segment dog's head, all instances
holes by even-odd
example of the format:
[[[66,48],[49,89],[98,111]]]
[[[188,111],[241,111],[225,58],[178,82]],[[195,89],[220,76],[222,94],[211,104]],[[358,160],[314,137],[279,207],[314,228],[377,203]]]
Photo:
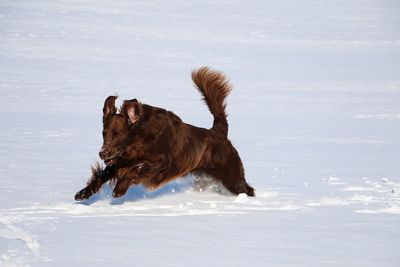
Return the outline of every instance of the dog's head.
[[[135,138],[135,134],[132,128],[139,123],[142,113],[142,105],[135,99],[124,102],[120,113],[117,113],[117,110],[115,106],[116,96],[109,96],[105,101],[103,109],[103,145],[99,153],[100,157],[108,167],[119,161],[126,154],[127,148],[131,145]]]

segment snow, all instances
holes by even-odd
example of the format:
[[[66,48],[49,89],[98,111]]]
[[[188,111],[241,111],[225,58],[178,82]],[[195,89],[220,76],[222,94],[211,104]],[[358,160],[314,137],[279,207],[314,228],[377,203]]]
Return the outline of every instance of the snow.
[[[0,3],[0,196],[0,266],[133,266],[399,266],[400,226],[400,5],[398,1],[310,1],[209,1],[127,1],[47,1],[5,0]],[[190,176],[173,182],[155,191],[147,191],[142,187],[131,188],[122,199],[111,199],[108,185],[89,200],[80,203],[73,200],[74,194],[85,185],[101,144],[101,121],[103,100],[116,92],[123,99],[137,98],[146,103],[172,110],[186,122],[203,127],[212,126],[212,118],[190,79],[190,70],[204,65],[221,70],[230,78],[234,88],[228,99],[229,136],[243,159],[248,182],[257,189],[255,198],[228,195],[220,188],[197,190],[193,184],[196,177]]]

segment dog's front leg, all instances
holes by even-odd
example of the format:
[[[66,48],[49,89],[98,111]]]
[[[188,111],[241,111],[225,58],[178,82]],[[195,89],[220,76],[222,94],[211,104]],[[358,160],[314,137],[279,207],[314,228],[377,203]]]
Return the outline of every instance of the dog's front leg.
[[[115,175],[115,171],[113,166],[107,166],[104,170],[99,166],[97,166],[92,168],[92,176],[88,183],[88,185],[84,188],[78,192],[77,192],[75,196],[75,200],[79,201],[87,199],[94,194],[99,191],[102,185],[111,179]]]
[[[146,173],[148,173],[154,164],[147,162],[141,162],[131,167],[125,172],[124,176],[119,179],[113,191],[112,197],[117,198],[123,196],[127,191],[131,185],[138,184],[141,182],[143,176],[146,176]]]
[[[123,178],[119,179],[113,191],[113,197],[116,198],[123,196],[127,191],[131,185],[136,185],[142,183],[146,183],[146,181],[153,177],[158,175],[161,170],[165,169],[165,165],[162,160],[155,162],[142,162],[138,164],[133,167],[127,172]]]

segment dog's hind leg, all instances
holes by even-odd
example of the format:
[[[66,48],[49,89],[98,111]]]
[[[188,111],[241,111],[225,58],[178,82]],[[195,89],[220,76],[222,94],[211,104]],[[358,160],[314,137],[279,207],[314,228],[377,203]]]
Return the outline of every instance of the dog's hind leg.
[[[215,179],[219,181],[232,193],[236,195],[243,193],[247,194],[249,196],[255,196],[254,189],[250,186],[247,183],[244,176],[244,170],[240,159],[236,151],[232,151],[231,155],[226,155],[223,160],[221,156],[218,161],[211,168],[204,171]]]
[[[105,170],[101,169],[100,165],[97,165],[92,167],[92,176],[88,183],[88,185],[84,188],[78,192],[77,192],[75,196],[75,200],[79,201],[87,199],[94,194],[100,190],[101,186],[112,178],[115,172],[113,167],[108,167],[108,166],[104,169]]]
[[[224,186],[226,188],[232,193],[236,195],[238,195],[244,193],[249,196],[254,197],[255,195],[254,188],[247,184],[244,178],[245,177],[238,177],[238,175],[232,174],[231,175],[224,173],[219,176],[221,180],[220,180]]]
[[[222,169],[210,169],[212,170],[207,170],[207,172],[206,173],[218,181],[220,181],[227,190],[236,195],[243,193],[247,194],[249,196],[255,196],[254,189],[246,183],[246,182],[243,176],[239,173],[235,173]]]

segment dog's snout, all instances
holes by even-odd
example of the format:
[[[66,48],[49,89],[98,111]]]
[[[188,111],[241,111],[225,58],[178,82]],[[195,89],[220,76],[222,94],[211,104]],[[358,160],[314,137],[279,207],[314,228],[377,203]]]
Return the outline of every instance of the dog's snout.
[[[103,147],[99,152],[99,156],[101,159],[105,159],[107,157],[107,153],[105,151]]]

